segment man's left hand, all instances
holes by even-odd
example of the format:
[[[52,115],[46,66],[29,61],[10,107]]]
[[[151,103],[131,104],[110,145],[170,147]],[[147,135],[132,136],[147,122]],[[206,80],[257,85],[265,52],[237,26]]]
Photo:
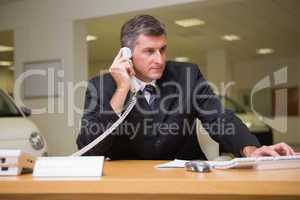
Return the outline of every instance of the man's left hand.
[[[279,156],[294,155],[296,154],[294,150],[288,145],[285,143],[278,143],[278,144],[267,146],[263,146],[259,148],[252,146],[247,146],[243,148],[242,154],[246,157],[253,157],[272,156]]]

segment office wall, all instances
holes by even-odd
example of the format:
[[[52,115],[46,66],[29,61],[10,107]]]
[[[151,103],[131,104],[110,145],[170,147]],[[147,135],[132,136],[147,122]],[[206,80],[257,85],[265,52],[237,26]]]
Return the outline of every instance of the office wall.
[[[6,67],[0,67],[0,88],[4,90],[9,93],[12,93],[13,87],[13,81],[12,83],[13,77],[13,72],[11,71]]]
[[[112,61],[98,61],[100,62],[90,63],[89,64],[89,68],[88,77],[89,79],[99,74],[105,73],[109,71],[108,70],[110,66]]]
[[[299,88],[300,80],[299,56],[275,58],[266,56],[266,58],[261,58],[254,61],[250,61],[241,63],[234,64],[233,69],[233,78],[236,83],[235,87],[234,85],[235,94],[241,94],[237,91],[249,90],[249,91],[253,88],[255,84],[266,76],[270,76],[272,86],[273,84],[273,73],[278,70],[286,66],[288,67],[288,76],[287,83],[283,85],[287,87],[298,86]],[[275,130],[274,138],[275,142],[279,142],[284,141],[293,144],[300,144],[300,139],[299,135],[300,129],[299,124],[300,120],[299,116],[297,117],[287,117],[287,126],[288,128],[287,133],[281,133]],[[265,95],[267,96],[261,97],[265,99],[261,101],[256,101],[254,107],[258,109],[257,111],[261,113],[271,113],[271,96]]]
[[[270,57],[252,60],[240,63],[235,63],[233,66],[233,73],[234,81],[236,81],[236,87],[241,88],[246,88],[250,86],[254,86],[257,82],[266,76],[272,77],[274,72],[286,66],[288,67],[288,80],[287,85],[290,86],[298,85],[299,78],[298,75],[298,57],[294,56],[295,57],[284,57],[276,58]]]
[[[5,30],[13,30],[15,35],[15,58],[15,78],[18,79],[23,71],[23,66],[24,62],[57,59],[62,61],[65,74],[64,79],[65,84],[71,82],[75,84],[88,78],[87,69],[87,60],[86,55],[78,57],[80,51],[86,48],[85,43],[77,44],[78,41],[86,41],[83,35],[85,27],[81,24],[74,21],[79,20],[134,11],[189,2],[193,2],[193,0],[149,0],[145,1],[129,0],[118,1],[98,0],[62,0],[58,1],[52,0],[24,0],[6,4],[0,7],[0,31]],[[75,114],[73,126],[69,126],[70,115],[74,114],[69,107],[71,97],[67,94],[68,90],[65,90],[65,95],[55,98],[26,99],[24,102],[27,106],[37,109],[48,105],[49,102],[54,101],[54,113],[46,113],[32,116],[32,119],[41,130],[41,132],[47,139],[50,155],[66,155],[76,150],[75,139],[79,129],[79,124],[80,114]],[[83,103],[83,96],[78,93],[74,98],[79,108]],[[59,104],[64,104],[63,113],[58,113]]]

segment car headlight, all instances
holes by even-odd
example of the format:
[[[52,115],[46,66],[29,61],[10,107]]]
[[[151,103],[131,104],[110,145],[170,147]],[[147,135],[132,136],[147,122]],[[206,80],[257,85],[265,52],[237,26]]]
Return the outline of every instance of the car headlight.
[[[30,136],[29,140],[31,145],[35,150],[39,150],[43,149],[43,148],[45,145],[43,138],[36,132],[33,132]]]
[[[244,122],[244,123],[249,129],[252,125],[252,122]]]

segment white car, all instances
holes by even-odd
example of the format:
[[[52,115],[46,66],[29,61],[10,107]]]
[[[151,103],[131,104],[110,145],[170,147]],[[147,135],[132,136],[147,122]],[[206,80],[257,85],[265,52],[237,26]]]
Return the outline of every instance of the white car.
[[[0,89],[0,149],[19,149],[30,154],[34,156],[43,156],[47,155],[47,146],[44,138],[40,134],[40,132],[36,125],[30,120],[27,117],[31,115],[31,110],[25,107],[20,108],[14,103],[13,99]]]

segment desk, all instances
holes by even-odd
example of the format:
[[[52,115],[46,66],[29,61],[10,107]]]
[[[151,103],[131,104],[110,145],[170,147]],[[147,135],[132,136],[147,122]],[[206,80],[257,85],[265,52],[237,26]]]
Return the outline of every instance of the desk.
[[[91,180],[87,181],[79,180],[68,181],[50,180],[34,180],[30,174],[13,177],[0,177],[0,199],[29,199],[33,200],[48,199],[54,200],[65,199],[70,199],[74,200],[81,199],[138,199],[233,199],[300,199],[300,169],[289,170],[255,171],[250,169],[236,170],[214,170],[206,174],[185,171],[185,169],[155,169],[154,165],[166,162],[164,161],[106,161],[104,167],[104,176],[99,180]]]

